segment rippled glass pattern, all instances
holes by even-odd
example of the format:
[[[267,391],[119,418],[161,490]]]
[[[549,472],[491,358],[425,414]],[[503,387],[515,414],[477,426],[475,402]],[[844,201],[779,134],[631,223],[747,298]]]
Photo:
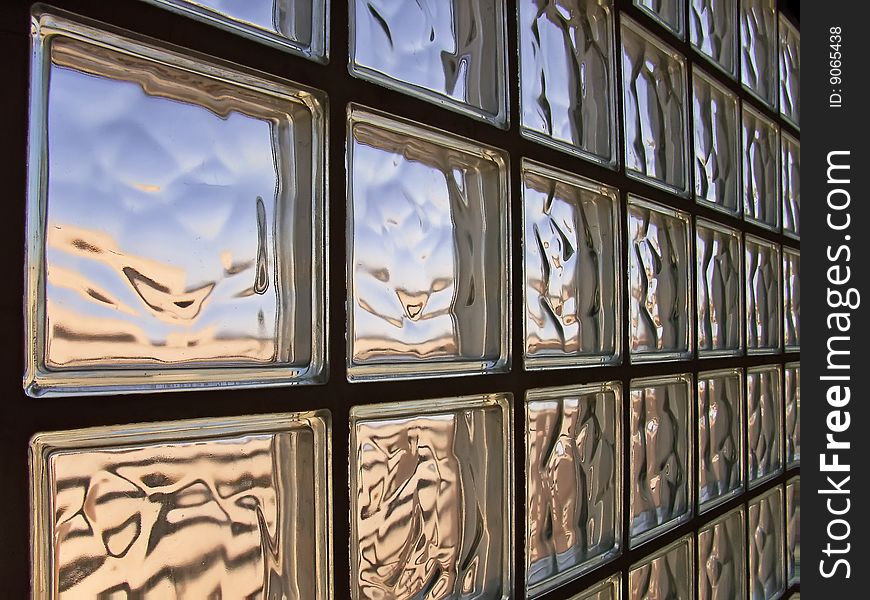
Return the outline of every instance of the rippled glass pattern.
[[[509,397],[503,396],[475,397],[352,407],[350,421],[351,557],[352,561],[351,590],[353,599],[407,598],[482,600],[508,599],[512,589],[511,446]]]
[[[693,101],[694,121],[693,128],[695,188],[694,193],[696,201],[731,214],[739,214],[741,209],[739,180],[741,165],[739,156],[740,146],[739,114],[737,97],[720,85],[698,68],[693,68]]]
[[[634,0],[634,4],[640,8],[673,33],[680,38],[684,38],[684,20],[685,0]]]
[[[740,599],[744,597],[746,577],[745,567],[746,555],[746,545],[745,520],[743,507],[739,507],[712,522],[698,532],[698,600]]]
[[[521,121],[524,134],[532,139],[614,167],[618,158],[615,151],[616,129],[613,8],[611,0],[519,0],[519,34],[521,85]]]
[[[37,434],[31,442],[31,479],[34,519],[34,596],[42,598],[95,598],[122,597],[149,598],[330,598],[329,485],[328,413],[306,413],[108,427]]]
[[[694,585],[692,580],[694,575],[694,558],[693,541],[691,536],[685,536],[672,544],[642,560],[630,568],[628,578],[628,600],[650,600],[659,598],[670,600],[693,600]]]
[[[696,222],[696,257],[697,335],[698,352],[701,357],[739,354],[742,350],[744,312],[742,306],[741,287],[742,243],[739,231],[725,227],[713,222],[698,218]]]
[[[765,494],[751,501],[748,508],[749,537],[748,550],[748,564],[750,600],[772,600],[779,597],[785,589],[785,568],[783,552],[784,541],[783,528],[783,487],[775,487]]]
[[[779,20],[779,91],[780,113],[795,125],[799,127],[800,121],[800,32],[780,13]]]
[[[747,351],[751,353],[776,352],[780,349],[781,306],[780,263],[780,251],[777,245],[747,234],[745,238],[745,289],[747,320],[746,328],[747,338]]]
[[[782,146],[781,168],[782,172],[782,222],[784,234],[791,237],[800,238],[800,142],[784,132],[781,134]]]
[[[736,76],[738,63],[737,56],[738,43],[737,8],[738,0],[689,0],[689,20],[690,40],[693,46],[713,63],[732,77]]]
[[[631,20],[622,16],[621,21],[623,91],[625,139],[625,159],[627,174],[680,194],[688,193],[688,172],[687,77],[684,57]]]
[[[325,62],[328,49],[328,36],[326,30],[330,0],[145,0],[151,3],[243,35],[252,39],[272,45],[321,62]]]
[[[743,211],[745,219],[768,229],[778,229],[780,225],[780,191],[778,174],[780,170],[779,160],[780,156],[779,127],[744,103],[742,120],[743,132]]]
[[[748,90],[771,107],[776,108],[779,80],[777,42],[777,19],[776,0],[740,0],[741,62],[742,83]]]
[[[621,287],[619,231],[620,224],[618,192],[613,188],[524,160],[523,175],[525,313],[525,368],[530,369],[574,366],[588,364],[613,364],[621,358]]]
[[[620,574],[616,574],[596,584],[574,596],[569,600],[621,600],[621,578]]]
[[[743,490],[744,453],[743,448],[743,373],[742,368],[703,372],[698,374],[698,493],[699,506],[701,511],[714,507]]]
[[[800,463],[800,451],[801,447],[800,432],[800,362],[785,364],[785,412],[786,434],[785,442],[786,462],[787,466],[793,466]]]
[[[679,359],[691,355],[692,331],[690,323],[690,219],[688,214],[629,195],[628,211],[629,313],[629,337],[632,362]]]
[[[351,72],[355,75],[493,123],[500,126],[506,126],[507,114],[505,84],[506,75],[505,20],[504,0],[443,0],[436,2],[411,2],[400,0],[350,0],[350,32]]]
[[[508,228],[506,155],[455,136],[353,106],[349,110],[348,177],[348,266],[349,342],[348,375],[351,379],[412,377],[503,370],[507,363],[510,304],[508,296],[510,238]]]
[[[747,368],[746,384],[748,447],[748,472],[749,486],[753,487],[781,472],[783,467],[783,446],[782,441],[783,411],[783,400],[781,383],[782,371],[780,365]]]
[[[30,196],[28,200],[28,338],[31,342],[25,385],[30,395],[285,383],[318,379],[323,371],[323,109],[315,94],[291,85],[221,68],[117,34],[44,14],[35,17],[33,44],[37,54],[32,73]]]
[[[788,480],[785,489],[786,503],[787,579],[789,585],[800,582],[800,476]]]
[[[618,382],[533,390],[526,395],[526,462],[527,510],[526,555],[527,589],[531,596],[536,596],[561,584],[618,555],[621,549],[621,464],[622,458],[621,389]]]
[[[787,351],[797,351],[800,347],[800,252],[787,247],[783,247],[783,306],[784,328],[784,344]]]
[[[691,493],[693,484],[690,450],[693,442],[691,409],[692,387],[691,375],[684,375],[632,380],[629,402],[630,452],[629,456],[630,506],[630,547],[633,547],[674,527],[691,516],[692,504]]]

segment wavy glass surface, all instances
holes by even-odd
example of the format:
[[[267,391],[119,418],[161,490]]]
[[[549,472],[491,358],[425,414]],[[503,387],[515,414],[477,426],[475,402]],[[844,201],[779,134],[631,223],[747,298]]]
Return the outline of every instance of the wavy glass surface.
[[[717,600],[738,599],[744,597],[746,578],[745,566],[746,556],[746,540],[744,507],[738,507],[714,521],[698,532],[698,600]]]
[[[507,365],[509,252],[506,155],[455,136],[353,106],[349,109],[348,178],[348,269],[349,341],[348,376],[352,379],[384,377],[393,378],[503,370]]]
[[[751,235],[745,235],[745,289],[747,322],[746,327],[748,353],[778,352],[780,348],[781,306],[781,296],[780,273],[781,263],[779,246]]]
[[[615,150],[616,129],[613,8],[611,0],[519,0],[519,33],[521,84],[521,122],[524,134],[535,140],[610,166],[615,166],[617,159]]]
[[[787,572],[788,585],[800,582],[800,476],[788,480],[785,488],[786,506]]]
[[[744,317],[741,293],[742,242],[740,232],[703,219],[697,218],[696,223],[696,256],[697,334],[698,353],[701,357],[738,354],[742,351],[743,325]]]
[[[684,20],[685,0],[634,0],[634,4],[668,29],[676,36],[682,38],[684,37]]]
[[[650,600],[658,598],[670,600],[693,600],[694,554],[692,536],[686,536],[661,550],[637,563],[630,568],[628,576],[628,600]]]
[[[30,394],[186,388],[228,384],[261,385],[318,379],[323,368],[323,111],[315,95],[291,85],[217,67],[116,34],[41,13],[36,18],[33,42],[38,55],[32,71],[31,192],[28,201],[28,275],[30,362],[24,384]]]
[[[742,122],[743,156],[743,211],[745,219],[766,228],[777,230],[780,225],[780,191],[778,174],[780,170],[779,160],[780,154],[779,128],[774,122],[767,119],[744,103]]]
[[[698,374],[698,494],[699,508],[703,511],[713,507],[742,491],[744,479],[743,422],[743,373],[742,368],[716,371],[702,372]]]
[[[691,375],[684,375],[632,380],[629,401],[630,412],[629,421],[631,446],[629,455],[630,471],[630,547],[634,547],[674,527],[691,516],[692,469],[690,459],[690,449],[693,443],[691,410],[692,386]]]
[[[782,453],[783,400],[781,382],[782,373],[780,365],[747,368],[746,383],[748,447],[748,479],[750,488],[755,486],[781,472],[783,467]]]
[[[785,449],[787,466],[792,466],[800,463],[800,450],[801,446],[800,437],[800,362],[785,364],[785,420],[786,426]]]
[[[352,575],[351,586],[353,600],[392,598],[460,599],[467,600],[508,598],[512,588],[511,448],[509,396],[481,396],[356,407],[351,408],[350,470]]]
[[[798,351],[800,347],[800,252],[783,246],[783,306],[784,328],[784,344],[787,351]]]
[[[34,598],[134,597],[139,598],[329,598],[330,587],[329,516],[328,414],[308,413],[121,426],[37,434],[31,444],[31,477],[34,518]]]
[[[680,359],[691,354],[692,333],[690,315],[690,219],[688,214],[629,195],[628,209],[629,317],[629,343],[632,362]]]
[[[800,142],[783,131],[781,137],[782,145],[781,168],[782,204],[782,217],[783,233],[788,236],[798,238],[800,237]]]
[[[328,36],[326,30],[329,11],[329,0],[144,0],[151,3],[264,43],[278,47],[320,62],[325,62],[328,49]]]
[[[618,573],[596,584],[574,596],[569,600],[621,600],[621,575]]]
[[[684,57],[631,20],[623,16],[621,21],[623,90],[625,141],[625,159],[627,174],[680,194],[688,193],[688,176],[687,77]]]
[[[689,20],[690,40],[693,46],[714,64],[733,77],[736,75],[738,62],[737,57],[738,40],[737,7],[738,0],[689,0]]]
[[[785,568],[783,552],[784,541],[783,528],[783,490],[780,486],[751,501],[748,507],[748,564],[750,600],[772,600],[779,597],[785,589]]]
[[[586,364],[613,364],[621,357],[621,293],[618,192],[613,188],[523,160],[524,262],[525,296],[525,367],[529,369],[576,366]]]
[[[695,187],[694,194],[697,201],[732,214],[739,214],[741,210],[739,181],[741,165],[739,156],[740,146],[739,114],[737,97],[718,84],[713,79],[698,68],[693,68],[693,111],[694,117],[693,130]]]
[[[780,113],[798,127],[800,123],[800,33],[788,20],[784,15],[780,14],[779,19],[779,91]]]
[[[528,392],[526,406],[526,461],[527,511],[526,554],[527,588],[530,596],[536,596],[576,577],[618,555],[621,549],[621,471],[622,449],[621,388],[617,382],[534,390]]]
[[[507,119],[505,83],[505,19],[504,0],[444,0],[436,2],[411,2],[399,0],[350,0],[350,56],[352,74],[490,122],[505,127]]]
[[[744,87],[772,108],[776,108],[779,80],[777,42],[777,19],[776,0],[740,0],[741,60],[741,79]]]

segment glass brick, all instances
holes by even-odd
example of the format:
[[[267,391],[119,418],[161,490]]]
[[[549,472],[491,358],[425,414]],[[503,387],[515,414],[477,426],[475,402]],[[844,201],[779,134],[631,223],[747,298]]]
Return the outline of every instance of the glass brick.
[[[740,0],[741,51],[741,70],[743,86],[754,95],[772,108],[776,108],[778,94],[777,25],[776,0]]]
[[[779,14],[779,90],[780,112],[785,118],[796,126],[800,125],[800,32],[790,23],[786,17]]]
[[[122,32],[99,29],[39,11],[34,15],[29,178],[26,324],[29,345],[25,387],[29,395],[96,393],[318,382],[324,373],[324,113],[320,94],[289,83],[223,67],[152,45]]]
[[[691,516],[693,482],[690,452],[693,442],[691,419],[692,377],[688,374],[633,380],[631,384],[629,421],[630,425],[630,547],[634,547],[677,526]]]
[[[329,0],[144,0],[150,3],[246,37],[323,63],[327,61],[329,39],[326,26],[329,20]]]
[[[783,488],[779,486],[749,502],[748,511],[749,533],[748,558],[750,600],[772,600],[779,597],[785,590],[785,568],[783,552],[784,541],[783,530]]]
[[[443,106],[502,127],[507,127],[505,35],[506,14],[503,0],[447,0],[426,3],[383,0],[350,0],[350,70],[353,75]]]
[[[785,440],[786,464],[790,467],[800,464],[800,362],[785,364],[785,410],[786,436]]]
[[[800,252],[787,247],[783,247],[783,306],[784,328],[784,343],[786,351],[798,351],[800,347]]]
[[[348,324],[349,340],[348,377],[352,380],[379,378],[411,378],[437,375],[502,371],[507,370],[510,300],[507,156],[501,152],[458,137],[353,105],[348,110]]]
[[[778,174],[780,170],[779,160],[780,156],[779,127],[744,103],[742,120],[743,134],[743,213],[746,220],[768,229],[778,230],[780,226],[780,191]]]
[[[513,541],[510,395],[481,396],[353,407],[350,414],[351,566],[351,598],[415,598],[430,597],[481,600],[508,599],[512,589]]]
[[[750,354],[780,352],[780,330],[782,321],[780,311],[782,306],[780,276],[781,263],[779,247],[771,242],[746,234],[745,239],[745,289],[747,320],[746,328],[747,338],[747,350]]]
[[[621,575],[617,573],[577,594],[578,595],[572,596],[570,600],[621,600]]]
[[[523,180],[525,312],[525,368],[531,369],[615,364],[621,360],[621,300],[619,195],[613,188],[523,159]]]
[[[782,146],[781,166],[782,172],[782,209],[783,233],[788,236],[799,239],[800,235],[800,142],[784,132],[781,134]]]
[[[684,20],[685,0],[634,0],[634,4],[675,35],[680,38],[684,38]]]
[[[34,595],[40,597],[108,598],[113,597],[300,597],[325,599],[331,597],[331,482],[329,413],[318,412],[141,424],[36,434],[30,447],[33,526],[32,531]]]
[[[684,57],[624,15],[621,20],[623,92],[625,139],[625,162],[628,175],[682,195],[689,192],[689,165],[687,109],[687,77]]]
[[[628,199],[629,320],[629,343],[632,362],[660,360],[675,360],[691,356],[693,332],[690,319],[690,263],[691,259],[690,236],[690,218],[688,214],[630,195]]]
[[[744,597],[746,580],[745,563],[746,557],[745,524],[744,507],[739,507],[713,521],[698,532],[698,600],[736,599]]]
[[[527,393],[526,412],[526,463],[527,509],[526,556],[527,590],[530,597],[535,597],[558,586],[619,555],[621,551],[621,528],[622,478],[621,387],[617,381],[599,384],[533,390]]]
[[[689,16],[690,40],[693,46],[705,57],[731,77],[735,77],[737,73],[738,61],[738,23],[737,6],[738,0],[690,0]]]
[[[739,114],[737,97],[718,84],[713,79],[698,68],[693,68],[693,100],[694,122],[693,126],[694,146],[695,198],[698,202],[730,214],[739,214],[741,210],[739,181],[741,165],[739,156],[740,144]]]
[[[670,600],[694,600],[694,586],[692,580],[694,572],[694,558],[693,541],[691,536],[685,536],[661,550],[647,557],[630,568],[628,576],[628,600],[646,600],[650,598],[666,598]]]
[[[531,139],[615,168],[618,154],[614,151],[616,137],[614,20],[611,0],[575,0],[568,7],[551,2],[544,6],[534,0],[519,0],[521,91],[521,117],[523,134]]]
[[[698,373],[698,458],[699,462],[698,481],[698,502],[702,512],[718,505],[742,491],[744,483],[743,406],[743,369],[716,370]]]
[[[781,381],[782,373],[780,365],[747,368],[746,398],[747,403],[748,459],[749,487],[751,488],[782,472],[783,466],[782,448],[783,400]]]
[[[741,354],[743,350],[743,329],[744,315],[741,292],[741,272],[743,255],[741,237],[739,231],[699,218],[696,221],[696,256],[697,332],[698,352],[701,357]]]
[[[788,479],[785,490],[786,502],[786,526],[787,548],[787,573],[788,585],[792,585],[800,582],[800,477]]]

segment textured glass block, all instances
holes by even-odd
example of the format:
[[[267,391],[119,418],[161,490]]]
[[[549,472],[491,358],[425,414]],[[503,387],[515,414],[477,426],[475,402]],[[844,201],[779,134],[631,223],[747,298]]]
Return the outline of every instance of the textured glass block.
[[[781,297],[780,273],[781,263],[779,246],[751,235],[745,235],[745,289],[747,320],[746,328],[747,338],[747,349],[748,353],[778,352],[780,348],[781,308],[782,304]]]
[[[350,0],[350,71],[354,75],[503,127],[507,124],[505,36],[506,16],[503,0],[443,0],[436,2],[414,2],[390,0]]]
[[[685,0],[633,0],[635,5],[648,14],[678,37],[684,38],[684,20]]]
[[[699,463],[698,480],[698,499],[700,510],[704,511],[718,505],[742,491],[744,482],[743,405],[743,369],[716,370],[698,373],[698,459]]]
[[[777,29],[777,19],[776,0],[740,0],[741,52],[741,72],[743,85],[752,93],[772,108],[776,108],[779,78],[778,74]]]
[[[728,228],[713,222],[698,218],[696,222],[696,257],[697,333],[698,353],[702,357],[740,354],[743,349],[743,329],[744,315],[741,292],[742,243],[739,231]]]
[[[740,599],[744,597],[746,580],[745,564],[746,558],[746,542],[744,507],[739,507],[713,521],[698,532],[698,600]]]
[[[738,0],[689,0],[690,9],[689,22],[691,43],[701,54],[732,77],[736,76],[738,63],[737,56],[738,41],[737,10]]]
[[[519,18],[521,86],[521,121],[523,134],[531,139],[612,167],[616,166],[616,111],[614,25],[612,0],[545,0],[519,0]]]
[[[789,237],[800,238],[800,143],[783,131],[781,137],[782,145],[781,167],[782,175],[782,217],[783,233]]]
[[[786,527],[787,549],[787,579],[789,585],[800,583],[800,476],[788,480],[785,490],[786,502]]]
[[[800,33],[789,21],[786,17],[780,14],[779,19],[779,91],[780,113],[797,127],[800,123]]]
[[[688,214],[633,196],[628,197],[628,242],[630,322],[629,341],[632,362],[681,359],[691,355],[692,331],[690,316],[690,218]]]
[[[693,68],[693,102],[694,120],[693,127],[694,145],[695,199],[699,202],[730,214],[739,214],[741,209],[739,180],[741,165],[739,156],[740,146],[739,112],[737,97],[720,85],[698,68]]]
[[[326,62],[328,50],[328,37],[327,28],[330,0],[145,0],[151,3],[241,35],[320,62]]]
[[[621,293],[619,196],[616,189],[523,159],[524,268],[525,290],[525,368],[530,369],[613,364],[621,359]]]
[[[687,103],[687,76],[684,57],[631,20],[622,16],[621,22],[623,91],[625,139],[625,161],[627,174],[662,188],[682,194],[688,193],[689,181]]]
[[[747,369],[746,395],[747,400],[748,470],[749,488],[753,487],[781,472],[783,468],[782,448],[783,400],[781,381],[782,373],[780,365],[773,365]]]
[[[785,442],[786,462],[787,466],[792,466],[800,464],[800,362],[785,364],[785,412],[786,434]]]
[[[529,595],[536,596],[573,579],[619,554],[621,550],[622,452],[621,386],[616,382],[589,385],[541,389],[528,392],[526,406],[526,469],[527,481],[526,584]]]
[[[780,225],[780,191],[778,174],[780,170],[779,160],[780,156],[779,127],[744,103],[742,123],[743,132],[743,211],[745,220],[776,231]]]
[[[28,364],[24,384],[30,395],[281,384],[319,380],[324,370],[323,231],[324,154],[323,107],[315,92],[162,49],[119,32],[98,29],[46,13],[34,14],[28,214],[27,283]]]
[[[576,595],[572,596],[570,600],[621,600],[621,575],[618,573],[590,587]]]
[[[800,252],[787,247],[783,247],[783,306],[784,328],[784,343],[786,351],[797,351],[800,347]]]
[[[30,447],[32,508],[33,596],[39,598],[331,598],[329,415],[324,412],[222,418],[106,427],[36,434]]]
[[[748,507],[748,564],[750,600],[773,600],[785,591],[785,568],[783,552],[784,543],[783,526],[783,489],[779,485],[763,495],[751,500]]]
[[[664,599],[671,600],[694,600],[694,558],[693,541],[691,536],[686,536],[630,567],[628,577],[628,600],[638,600]]]
[[[509,395],[481,396],[353,407],[350,414],[351,568],[352,599],[411,598],[482,600],[508,599],[512,589],[512,457]]]
[[[351,105],[348,114],[348,325],[349,339],[348,378],[353,379],[414,377],[505,370],[508,362],[509,304],[509,253],[507,157],[501,152],[446,133]]]
[[[691,375],[682,375],[633,380],[631,384],[629,421],[630,427],[630,547],[634,547],[674,527],[691,516],[693,482],[690,452],[693,442],[691,407],[693,397]]]

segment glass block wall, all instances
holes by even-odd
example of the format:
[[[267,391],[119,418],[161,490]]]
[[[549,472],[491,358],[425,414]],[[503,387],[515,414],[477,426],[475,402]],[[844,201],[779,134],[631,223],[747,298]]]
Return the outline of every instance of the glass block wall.
[[[203,598],[503,599],[781,598],[800,591],[800,68],[798,23],[773,0],[754,1],[310,0],[126,0],[97,7],[74,2],[27,6],[30,55],[24,289],[23,449],[29,446],[32,593],[36,598],[112,596]]]

